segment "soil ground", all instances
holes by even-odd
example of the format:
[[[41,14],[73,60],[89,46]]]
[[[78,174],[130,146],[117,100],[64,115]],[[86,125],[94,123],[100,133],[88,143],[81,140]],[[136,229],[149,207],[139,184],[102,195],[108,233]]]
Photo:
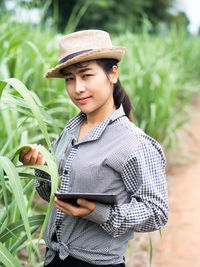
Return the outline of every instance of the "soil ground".
[[[153,252],[152,267],[200,267],[200,210],[199,206],[200,200],[200,98],[196,98],[193,102],[190,114],[192,114],[192,118],[188,124],[183,127],[179,134],[179,145],[173,152],[167,155],[168,161],[168,168],[167,175],[169,195],[169,205],[170,209],[168,222],[162,230],[162,239],[158,231],[151,234],[153,246]],[[137,234],[135,240],[131,241],[129,249],[126,254],[126,263],[127,267],[145,267],[150,266],[149,261],[149,243],[148,234]]]

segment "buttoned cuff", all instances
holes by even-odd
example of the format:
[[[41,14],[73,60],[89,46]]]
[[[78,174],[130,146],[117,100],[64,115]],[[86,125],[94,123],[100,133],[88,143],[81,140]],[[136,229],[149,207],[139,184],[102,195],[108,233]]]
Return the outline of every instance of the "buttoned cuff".
[[[111,208],[111,206],[109,205],[107,205],[96,202],[96,207],[89,215],[82,217],[88,220],[96,223],[99,224],[105,223],[108,219],[110,214]]]

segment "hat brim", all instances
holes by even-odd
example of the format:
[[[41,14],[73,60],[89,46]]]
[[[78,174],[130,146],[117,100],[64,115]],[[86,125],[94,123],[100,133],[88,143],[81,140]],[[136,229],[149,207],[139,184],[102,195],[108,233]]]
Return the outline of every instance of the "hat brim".
[[[125,47],[114,47],[110,48],[104,48],[90,51],[79,55],[71,59],[70,59],[63,63],[58,65],[55,67],[48,70],[44,75],[45,78],[52,78],[50,77],[58,78],[62,78],[66,77],[59,71],[62,69],[68,66],[75,64],[75,63],[87,61],[96,59],[107,58],[115,59],[119,61],[122,59],[126,49]]]

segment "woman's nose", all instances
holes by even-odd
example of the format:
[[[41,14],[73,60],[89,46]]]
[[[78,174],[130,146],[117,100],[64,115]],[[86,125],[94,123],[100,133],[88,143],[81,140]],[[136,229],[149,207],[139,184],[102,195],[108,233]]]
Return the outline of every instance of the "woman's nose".
[[[85,86],[84,82],[80,79],[76,79],[75,82],[75,91],[76,93],[80,93],[85,91]]]

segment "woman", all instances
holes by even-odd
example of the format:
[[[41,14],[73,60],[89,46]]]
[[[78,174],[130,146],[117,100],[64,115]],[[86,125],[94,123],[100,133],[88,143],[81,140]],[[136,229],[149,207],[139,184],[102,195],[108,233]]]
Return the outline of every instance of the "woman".
[[[45,261],[45,265],[54,266],[58,263],[62,266],[125,266],[123,256],[128,245],[128,241],[133,237],[134,232],[147,232],[160,229],[167,222],[168,214],[167,188],[165,174],[165,160],[161,147],[154,139],[147,135],[130,121],[131,103],[127,95],[121,86],[118,76],[118,70],[117,63],[122,59],[125,49],[124,47],[113,47],[108,33],[98,30],[87,30],[73,33],[63,37],[60,42],[59,65],[45,73],[45,77],[65,78],[67,92],[74,104],[82,111],[67,123],[60,137],[53,143],[53,147],[62,180],[60,192],[112,193],[118,195],[118,204],[110,205],[78,198],[77,202],[78,206],[71,205],[56,198],[54,206],[44,234],[47,250]],[[32,148],[21,152],[20,159],[23,164],[45,164],[45,160],[41,153]],[[40,182],[36,181],[36,189],[41,196],[48,201],[50,194],[49,183]],[[49,178],[46,174],[38,171],[37,175]]]

